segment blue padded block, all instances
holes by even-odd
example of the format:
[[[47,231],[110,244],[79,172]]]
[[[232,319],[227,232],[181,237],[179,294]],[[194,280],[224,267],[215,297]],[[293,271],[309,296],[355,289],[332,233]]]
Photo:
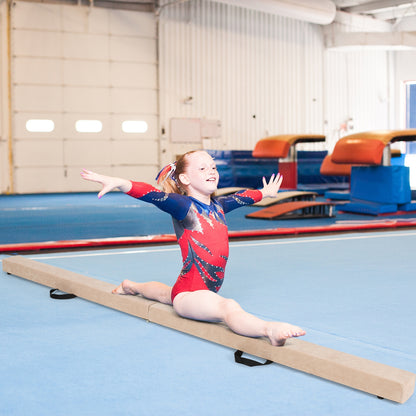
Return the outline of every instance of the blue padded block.
[[[324,197],[327,199],[338,200],[342,200],[347,201],[345,200],[350,200],[350,192],[348,191],[327,191],[326,193],[325,191]]]
[[[383,204],[365,201],[359,201],[355,200],[351,202],[343,205],[338,208],[338,210],[348,212],[364,214],[372,215],[376,215],[388,213],[393,213],[398,211],[398,204]]]
[[[367,166],[361,167],[353,166],[351,173],[351,199],[355,199],[385,204],[404,204],[411,201],[411,193],[409,175],[409,168],[404,166]]]
[[[416,211],[416,201],[411,201],[411,202],[404,204],[399,205],[399,210],[402,211],[410,212],[411,211]]]

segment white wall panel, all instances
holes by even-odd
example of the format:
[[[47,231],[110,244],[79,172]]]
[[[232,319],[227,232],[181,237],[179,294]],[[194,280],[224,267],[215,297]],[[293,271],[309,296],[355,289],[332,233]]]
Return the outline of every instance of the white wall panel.
[[[62,168],[61,167],[47,166],[41,167],[15,167],[14,174],[16,193],[46,193],[57,192],[58,189],[61,192],[70,191],[66,186],[66,177]]]
[[[345,135],[362,131],[395,128],[390,125],[389,114],[389,80],[387,52],[381,51],[353,51],[349,52],[333,51],[327,51],[325,56],[326,68],[326,108],[325,115],[327,122],[327,129],[326,133],[329,151],[333,149],[337,140]]]
[[[14,73],[17,79],[19,79],[21,83],[28,84],[48,84],[61,85],[63,81],[62,61],[58,59],[25,57],[16,57],[14,60]],[[45,69],[47,67],[47,72]]]
[[[64,162],[65,166],[70,166],[72,167],[77,166],[81,169],[87,167],[97,165],[110,166],[112,163],[111,144],[110,140],[101,140],[97,144],[97,140],[86,139],[82,140],[64,140]]]
[[[134,63],[120,62],[111,62],[109,70],[113,86],[118,87],[125,87],[150,88],[157,89],[157,75],[156,71],[157,69],[155,64]]]
[[[99,113],[108,113],[111,107],[110,98],[110,92],[109,88],[91,87],[83,87],[67,86],[63,88],[64,104],[62,108],[65,111],[81,113],[83,112],[88,113],[92,112]]]
[[[102,34],[107,35],[109,31],[110,18],[111,14],[108,9],[102,8],[78,7],[66,7],[61,10],[60,16],[61,24],[61,29],[65,32],[72,32],[95,34]]]
[[[143,89],[139,90],[124,88],[113,88],[111,91],[111,111],[118,113],[130,113],[157,114],[157,90],[147,90]]]
[[[104,35],[96,34],[63,33],[62,38],[62,49],[63,56],[67,59],[79,59],[102,60],[108,60],[109,58],[108,36]]]
[[[51,4],[26,3],[23,5],[17,2],[12,5],[20,10],[24,9],[24,13],[13,13],[12,17],[13,27],[17,29],[37,29],[43,31],[59,31],[60,27],[60,8],[57,13],[57,7]]]
[[[62,55],[62,37],[60,32],[47,32],[28,30],[23,30],[19,31],[15,29],[13,33],[13,51],[16,56],[31,56],[39,58],[40,57],[58,57]]]
[[[111,60],[116,61],[156,63],[156,44],[154,39],[122,37],[118,36],[112,36],[110,39],[110,56]]]
[[[29,85],[22,84],[14,86],[14,107],[15,111],[32,112],[45,112],[56,113],[62,107],[63,99],[63,89],[59,86],[37,85]]]
[[[12,9],[12,85],[15,192],[26,192],[77,191],[85,188],[79,176],[80,167],[100,167],[101,171],[111,173],[118,164],[132,168],[139,179],[142,168],[145,176],[149,176],[148,171],[153,170],[152,178],[158,167],[158,134],[156,34],[156,24],[153,14],[80,6],[33,3],[17,1]],[[28,119],[51,119],[55,124],[55,130],[45,133],[29,132],[24,128]],[[121,123],[126,120],[145,120],[150,125],[146,133],[127,134],[121,131]],[[75,130],[76,120],[99,120],[103,125],[102,131],[95,133],[80,133]],[[46,179],[50,180],[48,185],[38,185]],[[128,160],[123,162],[123,154]]]
[[[138,165],[136,164],[144,165],[149,164],[149,161],[154,160],[158,155],[158,146],[156,142],[151,140],[142,140],[138,141],[124,140],[119,140],[119,141],[111,143],[111,151],[113,164],[122,166],[123,165]],[[155,177],[158,172],[154,172]]]
[[[15,149],[15,155],[14,162],[16,167],[33,167],[54,166],[58,167],[63,165],[63,144],[62,140],[52,140],[16,140],[14,145]]]
[[[104,61],[78,60],[64,60],[63,65],[63,78],[65,84],[90,87],[95,86],[108,86],[110,79],[110,70],[108,62]]]
[[[144,37],[155,38],[156,34],[156,28],[153,14],[149,13],[134,14],[129,11],[119,10],[114,10],[110,15],[109,26],[109,30],[112,35],[117,35],[137,37]]]
[[[173,117],[203,117],[222,120],[222,138],[211,140],[210,144],[218,148],[239,149],[252,149],[257,141],[266,135],[290,133],[323,133],[323,34],[320,26],[208,1],[194,1],[187,3],[166,7],[162,12],[160,24],[160,83],[161,123],[167,130],[164,146],[167,151],[166,162],[177,152],[169,141],[169,120]],[[185,104],[184,99],[193,96],[193,104]]]

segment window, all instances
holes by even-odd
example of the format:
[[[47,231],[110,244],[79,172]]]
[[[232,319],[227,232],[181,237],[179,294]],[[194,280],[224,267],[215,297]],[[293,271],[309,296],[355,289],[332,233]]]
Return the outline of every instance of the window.
[[[30,132],[51,132],[54,130],[55,126],[53,121],[48,119],[31,119],[26,122],[26,130]]]
[[[415,81],[405,83],[406,111],[406,128],[416,128],[416,81]],[[408,142],[406,145],[405,166],[408,166],[410,169],[410,183],[411,189],[416,189],[416,142]]]
[[[416,82],[407,82],[406,85],[406,128],[416,128]]]

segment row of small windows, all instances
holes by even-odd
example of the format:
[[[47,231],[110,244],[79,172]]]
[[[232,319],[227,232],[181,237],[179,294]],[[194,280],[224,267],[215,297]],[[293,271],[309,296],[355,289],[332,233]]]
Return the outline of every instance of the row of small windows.
[[[52,132],[55,128],[55,124],[53,120],[45,119],[31,119],[26,121],[26,130],[30,132],[45,132],[43,133]],[[75,128],[77,132],[84,133],[98,133],[102,131],[103,125],[100,120],[77,120],[75,123]],[[122,122],[121,128],[123,132],[128,133],[144,133],[148,130],[148,126],[147,122],[140,120],[126,120]]]

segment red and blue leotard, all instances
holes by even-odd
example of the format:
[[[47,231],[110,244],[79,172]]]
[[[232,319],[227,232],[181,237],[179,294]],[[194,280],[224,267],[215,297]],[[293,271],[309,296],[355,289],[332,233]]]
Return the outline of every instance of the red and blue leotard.
[[[228,238],[228,230],[224,214],[242,206],[258,202],[263,198],[260,190],[249,190],[241,191],[231,195],[211,199],[209,206],[191,197],[174,193],[165,193],[146,183],[138,182],[132,182],[132,189],[126,194],[152,204],[171,215],[176,235],[182,254],[183,266],[180,274],[172,290],[172,302],[177,294],[188,291],[207,290],[218,292],[223,282],[225,268],[228,258],[229,251]]]

